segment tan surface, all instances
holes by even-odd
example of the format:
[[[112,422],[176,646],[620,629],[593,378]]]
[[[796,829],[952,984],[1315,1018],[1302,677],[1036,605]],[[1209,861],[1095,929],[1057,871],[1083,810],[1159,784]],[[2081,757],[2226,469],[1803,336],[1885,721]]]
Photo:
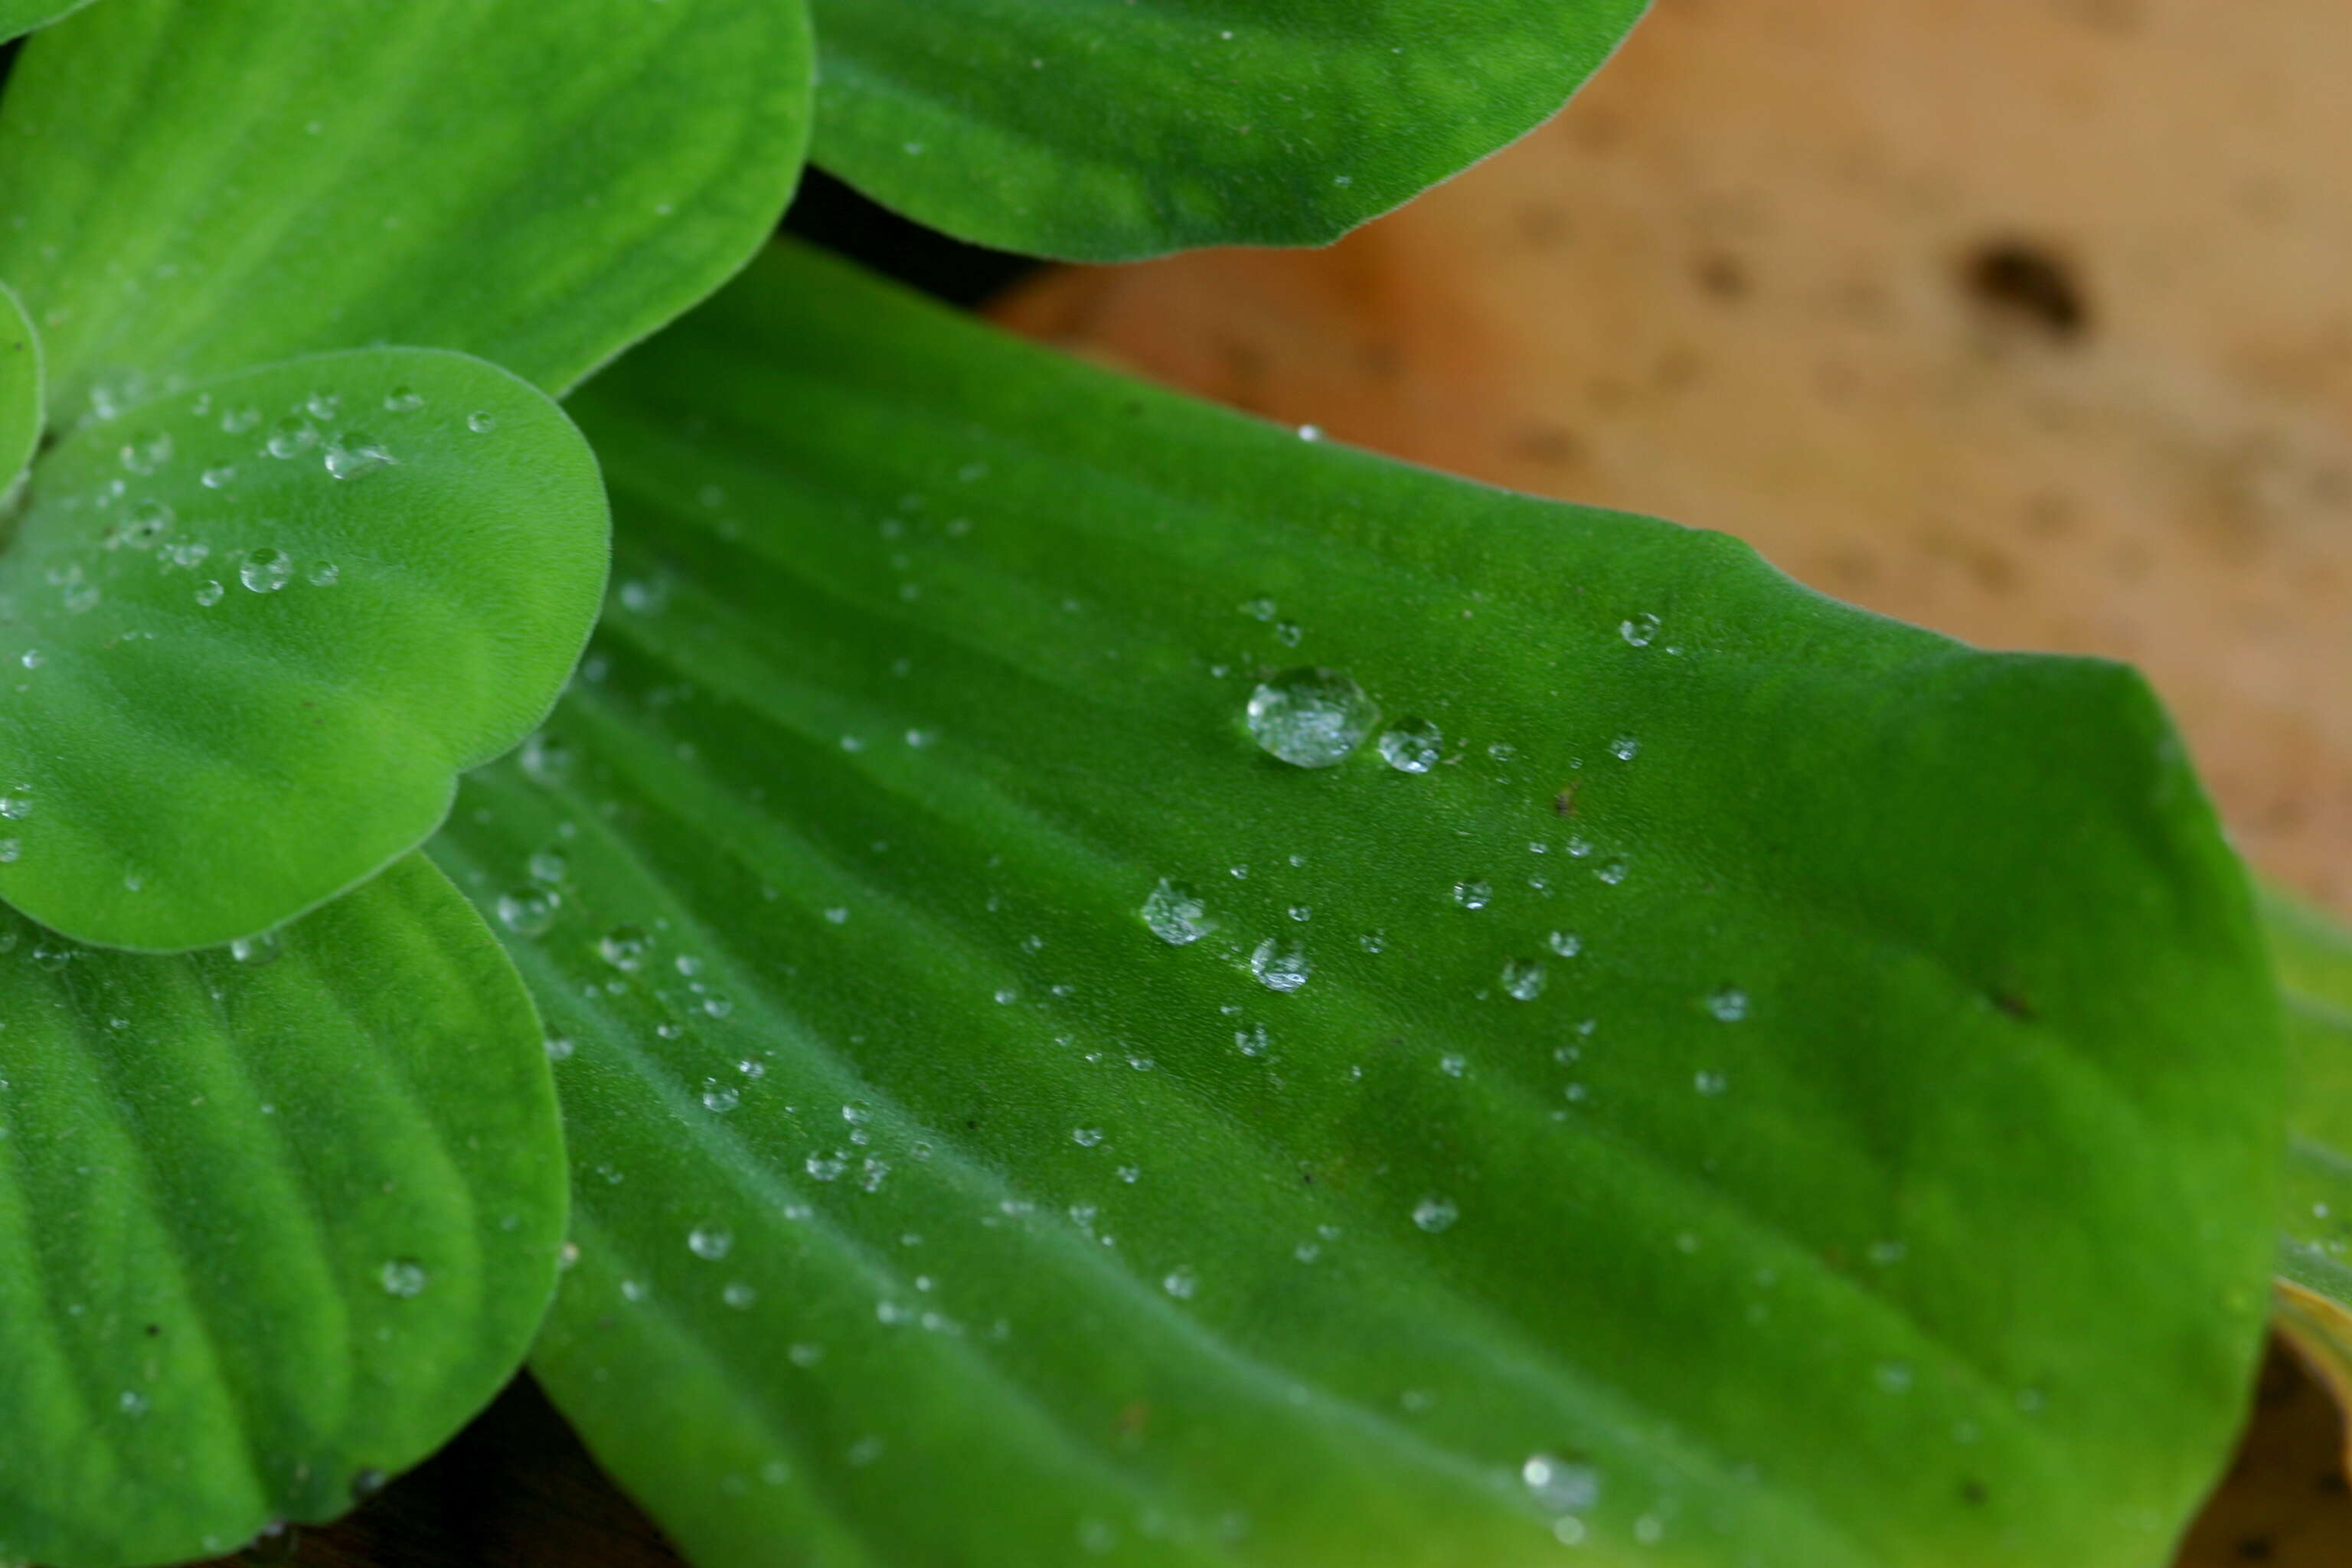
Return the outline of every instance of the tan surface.
[[[2352,13],[2343,0],[1664,0],[1623,52],[1559,121],[1450,186],[1323,253],[1210,252],[1134,268],[1051,273],[998,312],[1025,331],[1283,420],[1498,483],[1732,531],[1825,591],[1986,644],[2108,653],[2143,664],[2175,707],[2241,843],[2269,874],[2352,911]],[[2033,264],[2053,262],[2083,310],[2072,329]],[[2002,245],[2024,247],[1988,284],[1979,263]]]

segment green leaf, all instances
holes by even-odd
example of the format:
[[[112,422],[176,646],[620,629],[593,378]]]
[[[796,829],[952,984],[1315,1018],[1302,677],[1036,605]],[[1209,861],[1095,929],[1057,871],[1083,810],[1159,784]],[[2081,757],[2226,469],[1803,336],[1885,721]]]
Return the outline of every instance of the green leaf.
[[[810,46],[799,0],[111,0],[34,39],[16,68],[0,120],[0,272],[16,284],[49,341],[54,407],[68,417],[289,354],[394,342],[459,349],[492,359],[559,392],[718,286],[770,232],[795,181],[808,126]]]
[[[2327,1298],[2340,1312],[2352,1312],[2352,937],[2326,916],[2274,889],[2265,890],[2263,911],[2286,1013],[2290,1070],[2290,1144],[2280,1271],[2291,1283]]]
[[[478,920],[422,857],[236,958],[220,952],[169,959],[79,948],[0,910],[0,1555],[68,1568],[176,1561],[233,1548],[274,1518],[321,1521],[436,1447],[492,1395],[522,1356],[551,1289],[566,1205],[556,1108],[531,1003]]]
[[[1610,54],[1645,9],[1646,0],[1266,0],[1245,5],[1172,0],[814,0],[823,61],[817,100],[816,161],[921,222],[983,245],[1076,259],[1121,260],[1196,245],[1325,243],[1464,169],[1549,117]]]
[[[2141,1568],[2159,1561],[2221,1462],[2243,1410],[2265,1303],[2282,1100],[2272,989],[2240,872],[2157,704],[2119,666],[1980,652],[1819,598],[1722,537],[1501,493],[1340,450],[1051,358],[797,252],[782,252],[579,400],[616,497],[619,600],[549,728],[518,759],[471,776],[435,854],[491,909],[558,1035],[582,1248],[533,1364],[595,1451],[702,1564],[1014,1563],[1461,1564],[1584,1560],[1803,1568],[2005,1563]],[[1328,761],[1362,715],[1321,670],[1343,672],[1384,715],[1335,766],[1293,766],[1254,742],[1244,707],[1297,758]]]
[[[11,499],[12,488],[33,456],[41,435],[44,417],[44,379],[40,342],[19,301],[5,283],[0,283],[0,513],[4,513]]]
[[[5,42],[58,20],[89,4],[91,0],[73,0],[62,5],[57,0],[0,0],[0,42]]]
[[[0,560],[0,665],[10,676],[0,729],[0,899],[79,940],[146,950],[190,949],[254,933],[351,888],[424,840],[446,816],[457,773],[509,749],[546,713],[596,616],[606,564],[607,514],[593,456],[558,406],[497,366],[444,351],[394,349],[319,356],[241,374],[80,428],[37,465],[16,536]]]

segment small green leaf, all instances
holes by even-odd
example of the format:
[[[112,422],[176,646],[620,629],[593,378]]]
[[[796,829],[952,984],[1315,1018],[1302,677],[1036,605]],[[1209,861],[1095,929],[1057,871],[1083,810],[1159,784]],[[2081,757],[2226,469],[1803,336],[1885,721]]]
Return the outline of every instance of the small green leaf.
[[[0,517],[4,517],[12,499],[12,488],[37,449],[44,422],[44,374],[38,337],[15,294],[0,282]]]
[[[1983,653],[1820,599],[1721,537],[1500,493],[1328,447],[1049,357],[788,251],[582,395],[620,510],[619,595],[571,694],[520,759],[474,774],[434,852],[501,922],[558,1035],[583,1247],[533,1364],[598,1454],[704,1566],[970,1563],[1601,1563],[1849,1568],[2000,1563],[2141,1568],[2162,1559],[2235,1435],[2263,1318],[2282,1101],[2269,979],[2239,868],[2145,686],[2111,664]]]
[[[2285,1008],[2290,1069],[2290,1142],[2281,1273],[2294,1284],[2329,1298],[2339,1312],[2352,1312],[2352,936],[2321,912],[2273,889],[2266,893],[2263,910]]]
[[[16,535],[0,559],[0,662],[10,694],[0,709],[0,899],[79,940],[146,950],[185,950],[254,933],[334,896],[419,844],[446,815],[457,773],[509,749],[545,713],[575,659],[595,615],[606,567],[607,514],[594,460],[576,429],[545,395],[493,365],[444,351],[394,349],[318,356],[249,372],[148,404],[71,434],[36,466]]]
[[[232,1549],[274,1518],[322,1521],[438,1446],[494,1393],[523,1355],[551,1289],[565,1210],[561,1135],[540,1032],[529,998],[475,915],[421,857],[408,858],[366,888],[236,957],[225,952],[169,958],[81,949],[0,910],[0,1557],[71,1568],[176,1561]]]
[[[294,353],[392,342],[461,349],[496,361],[558,392],[719,285],[771,231],[795,182],[807,132],[810,47],[799,0],[110,0],[29,44],[0,110],[0,263],[49,339],[54,407],[63,418]]]
[[[71,0],[64,5],[57,0],[0,0],[0,44],[55,22],[89,4],[92,0]]]
[[[1157,0],[814,0],[823,65],[818,93],[816,160],[883,202],[960,237],[1005,248],[1076,259],[1121,260],[1196,245],[1325,243],[1449,177],[1550,116],[1616,47],[1648,0],[1272,0],[1244,5]]]

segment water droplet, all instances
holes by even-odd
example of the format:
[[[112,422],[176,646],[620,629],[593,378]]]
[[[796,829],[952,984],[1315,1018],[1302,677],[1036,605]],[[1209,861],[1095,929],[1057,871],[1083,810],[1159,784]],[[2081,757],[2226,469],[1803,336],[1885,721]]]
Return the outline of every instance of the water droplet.
[[[566,783],[573,764],[574,753],[568,742],[541,731],[527,738],[520,749],[519,761],[523,772],[536,783],[551,787]]]
[[[528,872],[534,880],[546,883],[560,883],[568,872],[568,862],[565,856],[559,850],[550,847],[534,852],[528,860]]]
[[[1506,993],[1513,998],[1521,1001],[1531,1001],[1542,995],[1547,981],[1546,971],[1542,963],[1528,960],[1515,960],[1506,964],[1502,973],[1502,983]]]
[[[1412,1210],[1412,1221],[1420,1229],[1432,1234],[1441,1233],[1450,1228],[1459,1217],[1459,1209],[1452,1201],[1432,1194],[1421,1200]]]
[[[1601,1486],[1599,1473],[1590,1466],[1566,1462],[1546,1453],[1534,1454],[1522,1463],[1520,1478],[1540,1505],[1549,1513],[1570,1514],[1590,1510],[1598,1500]]]
[[[200,564],[210,553],[209,545],[198,541],[178,541],[163,545],[162,556],[169,566],[185,569]]]
[[[234,482],[237,476],[237,468],[232,465],[221,465],[205,468],[200,476],[200,482],[205,489],[224,489]]]
[[[324,421],[332,419],[341,412],[341,401],[340,395],[322,390],[316,390],[307,397],[302,406],[313,418]]]
[[[1609,862],[1596,868],[1594,874],[1597,879],[1606,885],[1614,886],[1622,884],[1629,873],[1628,864],[1620,858]]]
[[[154,546],[162,535],[177,521],[173,509],[160,500],[146,500],[131,507],[120,534],[120,542],[131,548],[147,549]]]
[[[495,416],[487,411],[477,410],[468,414],[466,423],[469,431],[478,434],[487,434],[496,429],[497,422]]]
[[[226,434],[244,434],[258,426],[262,416],[259,409],[249,405],[224,411],[219,421],[219,428]]]
[[[1717,1018],[1725,1022],[1738,1022],[1747,1017],[1750,1001],[1745,992],[1736,987],[1726,986],[1708,996],[1706,1004],[1709,1012]]]
[[[169,434],[158,431],[145,431],[133,437],[120,447],[119,454],[122,468],[134,474],[144,476],[152,474],[170,460],[173,453],[173,441]]]
[[[135,1390],[124,1390],[119,1394],[118,1406],[125,1415],[135,1418],[145,1414],[149,1407],[149,1401],[145,1395]]]
[[[546,1055],[551,1061],[559,1062],[569,1059],[574,1054],[575,1043],[567,1037],[549,1036],[544,1042]]]
[[[1581,950],[1581,938],[1575,933],[1559,931],[1550,933],[1548,939],[1548,944],[1552,952],[1561,956],[1571,957],[1578,955]]]
[[[383,405],[388,412],[407,413],[418,411],[425,405],[425,398],[412,387],[404,384],[394,386],[384,397]]]
[[[21,841],[14,837],[0,838],[0,864],[11,864],[16,862],[21,855]],[[16,938],[13,933],[9,933],[7,946],[14,947]]]
[[[704,1079],[700,1100],[705,1109],[715,1113],[724,1113],[733,1110],[740,1102],[740,1091],[734,1087],[716,1079]]]
[[[20,657],[20,663],[26,669],[38,669],[46,661],[46,655],[37,648],[28,648]]]
[[[218,605],[225,595],[225,588],[217,580],[207,580],[195,589],[193,596],[200,606],[210,607]]]
[[[1885,1362],[1877,1364],[1874,1370],[1874,1377],[1880,1389],[1889,1393],[1904,1393],[1911,1387],[1914,1377],[1913,1369],[1906,1363],[1896,1362]]]
[[[1472,879],[1455,883],[1453,891],[1454,901],[1463,908],[1473,910],[1483,910],[1491,901],[1492,892],[1490,885],[1483,879]]]
[[[1643,613],[1620,623],[1620,635],[1625,642],[1637,648],[1650,647],[1662,626],[1661,618],[1654,614]]]
[[[234,940],[228,945],[231,957],[236,963],[256,966],[265,965],[275,962],[282,954],[282,940],[277,931],[268,931],[252,936]]]
[[[1727,1080],[1726,1076],[1720,1073],[1703,1069],[1696,1073],[1694,1082],[1695,1089],[1700,1095],[1709,1097],[1719,1096],[1727,1090]]]
[[[335,563],[322,560],[312,563],[306,574],[306,581],[313,586],[325,587],[335,585],[340,578],[340,570]]]
[[[1363,933],[1359,940],[1359,944],[1365,952],[1377,955],[1385,950],[1386,942],[1385,932],[1375,931]]]
[[[1140,915],[1153,934],[1171,945],[1186,945],[1216,930],[1215,922],[1207,917],[1205,903],[1190,886],[1164,879],[1160,879],[1141,907]]]
[[[1073,1142],[1082,1147],[1090,1148],[1097,1147],[1104,1142],[1105,1133],[1101,1128],[1074,1128],[1072,1134]]]
[[[687,1244],[694,1255],[706,1260],[717,1261],[725,1258],[730,1251],[733,1238],[730,1230],[716,1226],[699,1226],[689,1231]]]
[[[599,939],[598,950],[602,957],[614,967],[628,973],[638,969],[652,948],[652,939],[644,929],[634,924],[623,924],[614,928]]]
[[[282,459],[292,458],[314,445],[318,438],[317,431],[309,422],[290,414],[274,423],[265,442],[265,450],[270,457]]]
[[[543,935],[552,925],[561,904],[561,896],[553,889],[535,887],[515,889],[500,896],[497,902],[497,912],[501,922],[511,931],[527,939]]]
[[[1630,761],[1639,752],[1640,743],[1636,738],[1630,735],[1622,735],[1611,742],[1609,747],[1610,752],[1620,760]]]
[[[1336,766],[1360,744],[1378,718],[1377,709],[1361,688],[1343,674],[1328,669],[1298,668],[1257,687],[1247,703],[1245,721],[1260,746],[1273,756],[1305,769]]]
[[[1447,1076],[1458,1079],[1465,1077],[1467,1069],[1467,1058],[1458,1053],[1448,1053],[1441,1057],[1438,1064],[1441,1071]]]
[[[293,563],[285,552],[271,547],[261,547],[251,552],[239,569],[239,579],[246,588],[256,593],[273,593],[282,589],[292,575]]]
[[[413,1299],[422,1294],[430,1280],[426,1271],[415,1259],[398,1258],[384,1262],[379,1276],[383,1289],[389,1295],[401,1299]]]
[[[1181,1267],[1168,1273],[1162,1279],[1163,1288],[1169,1295],[1179,1300],[1190,1300],[1197,1290],[1197,1279],[1190,1268]]]
[[[1280,993],[1293,993],[1305,986],[1312,973],[1312,964],[1301,944],[1283,942],[1280,939],[1270,938],[1259,942],[1250,957],[1251,971],[1267,989]]]
[[[1391,768],[1410,773],[1425,773],[1436,765],[1442,755],[1443,737],[1438,726],[1425,720],[1412,718],[1402,720],[1381,734],[1376,745],[1381,757]]]
[[[757,1293],[753,1287],[741,1281],[733,1281],[725,1286],[721,1292],[721,1299],[728,1307],[740,1310],[747,1310],[754,1304],[757,1299]]]
[[[331,477],[340,480],[350,479],[394,464],[396,460],[385,446],[369,434],[355,431],[341,434],[330,442],[323,458],[324,468]]]

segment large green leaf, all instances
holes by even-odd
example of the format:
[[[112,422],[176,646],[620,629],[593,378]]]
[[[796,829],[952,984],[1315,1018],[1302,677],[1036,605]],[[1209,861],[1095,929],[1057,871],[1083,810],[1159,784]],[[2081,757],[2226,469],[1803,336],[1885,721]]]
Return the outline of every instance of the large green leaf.
[[[551,705],[593,622],[605,575],[607,516],[593,455],[547,396],[491,364],[441,350],[362,350],[285,363],[222,380],[79,428],[37,465],[16,536],[0,560],[0,656],[11,678],[0,717],[0,899],[80,940],[148,950],[186,949],[253,934],[360,882],[430,835],[447,810],[456,773],[514,745]]]
[[[0,132],[0,274],[16,283],[50,342],[55,409],[70,418],[200,377],[300,353],[393,342],[463,349],[499,362],[551,391],[562,389],[718,285],[770,231],[794,182],[807,132],[810,47],[800,0],[110,0],[35,38],[10,82]]]
[[[565,1209],[561,1130],[531,1002],[470,909],[419,856],[263,945],[171,959],[84,949],[0,913],[0,1558],[64,1567],[177,1561],[233,1547],[275,1518],[325,1520],[438,1445],[494,1393],[523,1355],[552,1286]]]
[[[2102,662],[1984,654],[1818,598],[1722,537],[1503,494],[1318,445],[1023,348],[807,256],[783,252],[582,397],[616,499],[618,596],[568,699],[519,758],[472,776],[435,851],[503,925],[558,1037],[583,1252],[533,1364],[600,1456],[704,1565],[1000,1563],[1537,1563],[1580,1542],[1589,1560],[1818,1568],[2159,1563],[2238,1426],[2264,1310],[2281,1102],[2273,1000],[2243,886],[2171,731],[2135,675]]]
[[[818,91],[817,160],[879,199],[955,236],[1006,248],[1080,259],[1121,259],[1202,244],[1323,244],[1466,167],[1551,115],[1606,58],[1645,8],[1647,0],[814,0],[823,65]]]
[[[11,289],[0,282],[0,511],[8,507],[13,486],[34,453],[41,434],[44,414],[44,376],[38,336]]]

